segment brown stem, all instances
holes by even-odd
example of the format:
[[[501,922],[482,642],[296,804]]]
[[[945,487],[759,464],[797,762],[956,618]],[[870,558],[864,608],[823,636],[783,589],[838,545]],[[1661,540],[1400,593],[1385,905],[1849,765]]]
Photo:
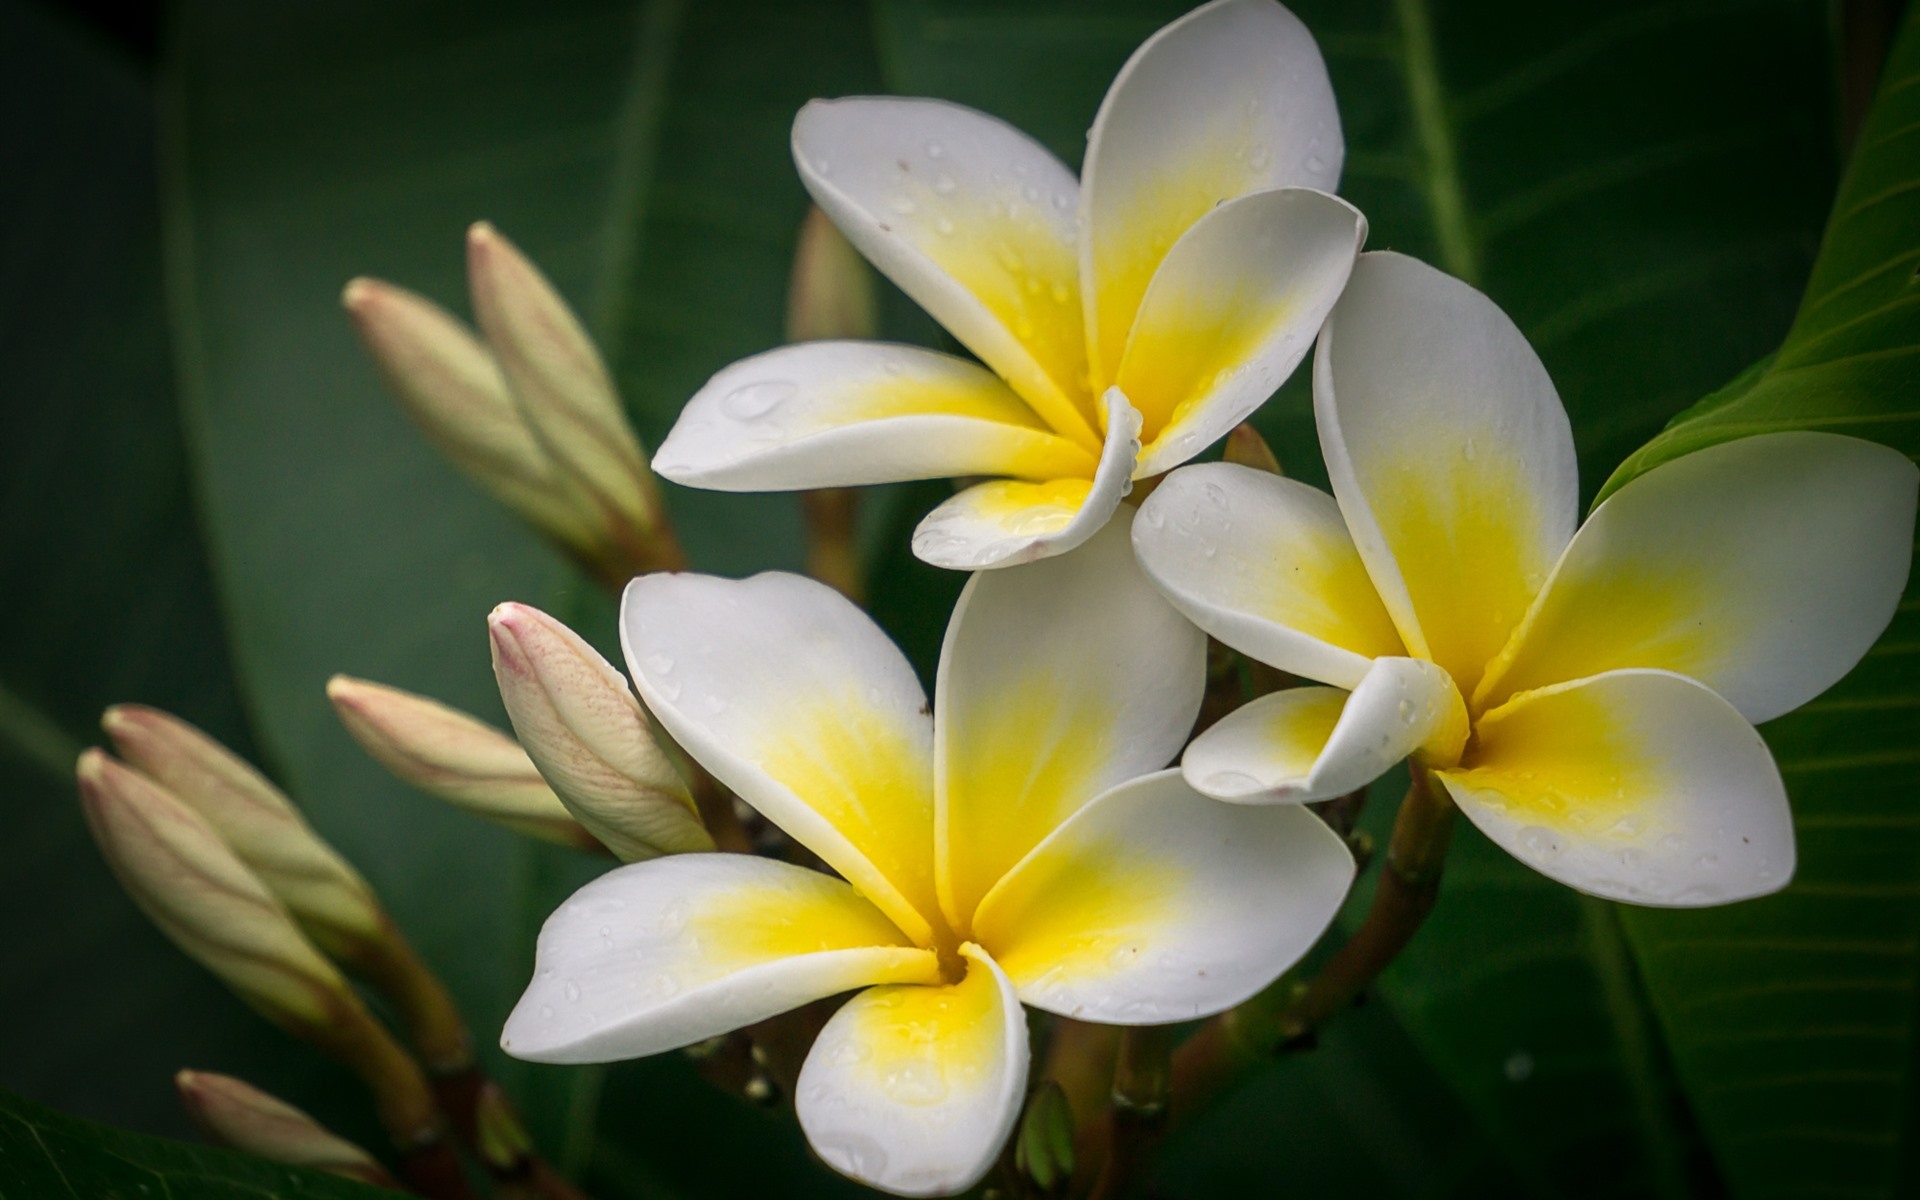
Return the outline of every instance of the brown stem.
[[[430,1200],[474,1200],[474,1195],[453,1146],[442,1136],[431,1142],[401,1149],[400,1172],[411,1191]]]
[[[806,569],[810,576],[833,587],[858,605],[864,601],[865,583],[857,550],[856,528],[858,491],[852,488],[828,488],[801,492],[800,497],[807,533]]]
[[[752,842],[734,809],[732,796],[705,768],[690,756],[685,756],[689,785],[699,816],[713,839],[717,850],[730,853],[751,854],[755,852]]]
[[[1111,1104],[1106,1115],[1108,1152],[1089,1200],[1115,1200],[1126,1193],[1149,1162],[1152,1152],[1167,1128],[1171,1102],[1171,1061],[1175,1026],[1134,1026],[1123,1031],[1111,1089]]]

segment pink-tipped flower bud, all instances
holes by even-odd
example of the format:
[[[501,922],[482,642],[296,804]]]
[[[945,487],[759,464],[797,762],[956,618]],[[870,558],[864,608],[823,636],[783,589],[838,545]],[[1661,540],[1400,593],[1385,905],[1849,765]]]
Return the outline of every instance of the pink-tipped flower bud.
[[[507,711],[524,748],[572,814],[619,857],[630,862],[670,853],[711,850],[714,843],[701,823],[685,785],[654,738],[647,717],[622,674],[573,631],[541,611],[520,604],[502,604],[489,617],[495,671]]]

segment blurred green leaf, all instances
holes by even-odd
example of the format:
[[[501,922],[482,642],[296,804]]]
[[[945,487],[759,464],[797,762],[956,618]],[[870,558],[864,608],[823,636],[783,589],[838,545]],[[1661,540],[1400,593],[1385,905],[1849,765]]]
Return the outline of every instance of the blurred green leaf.
[[[1686,1084],[1734,1191],[1743,1197],[1912,1196],[1920,1180],[1912,1139],[1920,1127],[1912,1055],[1920,1012],[1920,817],[1913,809],[1913,786],[1920,757],[1920,595],[1912,584],[1892,626],[1859,668],[1823,697],[1765,727],[1794,805],[1800,862],[1793,885],[1779,895],[1733,908],[1690,912],[1631,912],[1627,921]],[[1920,344],[1920,15],[1909,15],[1840,192],[1801,308],[1779,353],[1680,417],[1623,466],[1610,487],[1694,449],[1750,434],[1787,429],[1822,429],[1881,440],[1912,456],[1920,453],[1920,397],[1914,367]]]
[[[139,700],[179,712],[243,750],[249,745],[188,487],[174,401],[162,297],[150,79],[79,26],[25,5],[0,3],[0,109],[15,115],[0,131],[0,353],[8,367],[0,420],[0,624],[0,808],[8,818],[0,846],[0,943],[7,947],[0,985],[0,1083],[49,1103],[114,1122],[169,1132],[187,1132],[170,1080],[181,1065],[215,1066],[303,1096],[323,1113],[354,1093],[344,1074],[263,1024],[160,936],[114,883],[85,829],[72,787],[72,763],[81,746],[101,740],[96,719],[108,703]]]
[[[246,1155],[143,1136],[68,1117],[0,1091],[0,1198],[7,1200],[134,1200],[138,1197],[191,1197],[195,1200],[375,1200],[395,1193],[309,1170],[287,1167]]]

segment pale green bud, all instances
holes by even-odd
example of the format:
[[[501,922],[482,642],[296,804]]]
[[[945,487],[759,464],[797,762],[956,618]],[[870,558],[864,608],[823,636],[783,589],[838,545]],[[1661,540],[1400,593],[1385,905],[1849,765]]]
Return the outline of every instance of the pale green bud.
[[[380,1187],[398,1189],[400,1185],[370,1153],[326,1129],[308,1114],[238,1079],[216,1073],[182,1070],[175,1075],[176,1088],[190,1117],[215,1142],[277,1163],[318,1170]]]
[[[491,225],[481,221],[470,228],[468,236],[469,283],[476,319],[537,442],[560,470],[561,480],[608,520],[608,536],[626,552],[628,566],[639,571],[678,567],[681,556],[669,533],[657,484],[640,443],[629,422],[604,362],[577,316],[537,267]]]
[[[598,520],[572,496],[560,478],[560,471],[526,422],[495,357],[462,322],[436,304],[409,291],[377,279],[359,278],[348,283],[341,300],[387,385],[432,443],[468,476],[540,530],[577,554],[593,555],[602,536]]]
[[[569,813],[521,747],[504,732],[472,716],[417,694],[338,674],[328,681],[326,693],[347,730],[370,756],[402,780],[454,806],[532,837],[565,845],[598,848],[598,844]]]
[[[298,1036],[310,1038],[325,1030],[341,1011],[361,1008],[343,977],[297,927],[288,911],[260,879],[232,850],[209,821],[160,784],[93,748],[78,760],[77,773],[82,811],[109,865],[133,900],[181,950],[210,970],[249,1005]]]
[[[505,706],[524,748],[572,814],[620,858],[629,862],[669,853],[711,850],[714,844],[698,817],[686,786],[654,738],[647,717],[622,674],[573,631],[541,611],[520,604],[502,604],[489,617],[494,666]]]
[[[1017,1169],[1035,1184],[1043,1195],[1061,1195],[1065,1193],[1075,1168],[1074,1119],[1064,1091],[1058,1083],[1050,1079],[1042,1082],[1031,1096],[1017,1134],[1015,1157]]]
[[[121,759],[198,813],[319,944],[336,957],[352,957],[356,946],[385,936],[388,921],[365,879],[313,830],[289,799],[258,771],[195,726],[165,712],[141,705],[117,705],[106,710],[101,723]]]
[[[875,337],[878,325],[874,275],[863,258],[818,207],[811,207],[802,225],[790,278],[786,322],[787,341],[794,342],[821,339],[865,339]]]

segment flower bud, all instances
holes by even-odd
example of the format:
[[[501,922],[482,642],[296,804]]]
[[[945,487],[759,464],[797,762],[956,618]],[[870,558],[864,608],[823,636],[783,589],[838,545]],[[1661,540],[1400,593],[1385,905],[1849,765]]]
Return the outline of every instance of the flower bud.
[[[305,1038],[325,1029],[341,1010],[360,1006],[341,974],[297,928],[292,918],[257,875],[245,865],[206,819],[153,780],[92,748],[81,755],[76,771],[84,816],[111,868],[133,900],[182,951],[209,969],[247,1003],[279,1025]]]
[[[578,848],[599,848],[599,843],[569,814],[522,748],[503,732],[469,715],[417,694],[338,674],[327,683],[327,694],[345,727],[368,754],[402,780],[445,801],[528,836]]]
[[[1075,1167],[1074,1120],[1067,1098],[1059,1083],[1049,1079],[1042,1082],[1032,1095],[1020,1126],[1015,1147],[1016,1168],[1046,1195],[1064,1194]]]
[[[335,957],[350,957],[358,944],[385,936],[388,921],[365,879],[313,830],[287,797],[258,771],[196,727],[163,711],[139,705],[117,705],[106,710],[101,722],[121,759],[198,813],[319,944]]]
[[[549,458],[559,466],[562,481],[578,490],[609,522],[609,536],[626,552],[629,567],[640,571],[679,567],[681,559],[666,522],[656,482],[599,353],[575,314],[535,265],[491,225],[481,221],[470,228],[468,238],[469,283],[476,317],[519,405],[520,414]]]
[[[1243,422],[1229,433],[1224,449],[1224,461],[1249,467],[1276,475],[1284,474],[1276,456],[1266,441],[1250,423]]]
[[[669,853],[711,850],[714,844],[699,819],[685,785],[655,740],[645,714],[624,677],[577,634],[546,614],[521,604],[502,604],[489,617],[495,672],[506,708],[528,754],[574,816],[622,860],[635,861]]]
[[[399,1184],[369,1152],[324,1128],[308,1114],[238,1079],[216,1073],[181,1070],[175,1077],[176,1088],[189,1115],[210,1138],[222,1145],[278,1163],[322,1171],[380,1187],[399,1189]]]
[[[786,339],[791,342],[821,339],[872,339],[878,328],[877,305],[873,275],[866,262],[819,208],[811,206],[800,230],[789,287],[786,321]]]
[[[432,443],[467,475],[541,531],[577,554],[591,555],[599,536],[596,520],[573,499],[559,480],[559,469],[535,437],[514,399],[495,357],[460,320],[425,298],[379,280],[359,277],[348,284],[341,300],[387,385]]]

